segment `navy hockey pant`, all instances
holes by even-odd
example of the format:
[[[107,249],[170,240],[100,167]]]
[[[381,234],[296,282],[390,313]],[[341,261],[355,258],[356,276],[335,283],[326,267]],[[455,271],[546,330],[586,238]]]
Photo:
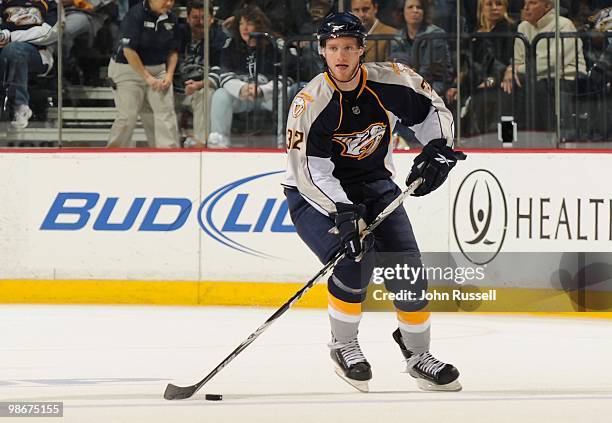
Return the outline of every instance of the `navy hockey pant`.
[[[333,273],[328,280],[328,291],[334,297],[346,303],[360,303],[364,301],[374,266],[393,266],[399,263],[405,263],[417,267],[421,267],[420,254],[409,219],[403,206],[400,206],[375,229],[373,238],[366,243],[371,247],[359,263],[343,258],[335,267]],[[299,236],[317,256],[322,263],[327,263],[340,247],[339,237],[328,232],[334,225],[333,219],[319,212],[304,199],[296,189],[285,189],[291,219]],[[365,222],[369,225],[385,207],[402,192],[392,180],[379,180],[373,182],[344,186],[345,191],[352,202],[365,204],[367,211]],[[411,285],[407,280],[385,280],[386,287],[391,293],[403,289],[412,289],[420,291],[427,288],[427,281],[422,279]],[[403,302],[395,301],[395,307],[400,311],[411,312],[423,309],[427,302]]]

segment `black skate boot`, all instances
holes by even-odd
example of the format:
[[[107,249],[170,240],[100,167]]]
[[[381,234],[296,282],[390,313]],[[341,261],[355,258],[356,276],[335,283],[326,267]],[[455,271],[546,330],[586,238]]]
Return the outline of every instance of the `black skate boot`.
[[[336,368],[335,373],[351,385],[360,391],[365,392],[369,391],[368,381],[372,378],[371,367],[365,358],[360,348],[357,338],[345,344],[341,344],[334,340],[329,345],[331,349],[330,354]]]
[[[417,380],[417,384],[420,389],[427,391],[460,391],[462,388],[458,380],[459,372],[453,365],[441,362],[434,357],[428,352],[418,354],[414,354],[406,348],[403,342],[401,333],[399,327],[393,334],[393,338],[399,346],[404,357],[407,361],[407,372]]]

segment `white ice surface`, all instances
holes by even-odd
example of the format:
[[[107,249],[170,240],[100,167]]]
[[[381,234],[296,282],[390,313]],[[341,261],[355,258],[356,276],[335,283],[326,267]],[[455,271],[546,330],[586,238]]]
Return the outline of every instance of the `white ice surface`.
[[[458,393],[427,393],[419,391],[411,377],[403,373],[402,358],[390,335],[395,327],[395,317],[388,313],[367,313],[362,320],[360,338],[362,347],[374,370],[368,395],[356,391],[334,374],[326,345],[330,333],[325,310],[290,310],[190,400],[166,401],[161,398],[167,382],[188,386],[202,378],[272,313],[272,309],[200,307],[0,306],[0,401],[64,401],[64,417],[46,419],[0,418],[0,422],[171,422],[319,422],[402,422],[525,422],[612,422],[612,320],[549,318],[521,316],[437,314],[432,317],[432,352],[439,358],[457,365],[464,390]],[[204,400],[204,393],[223,393],[224,402],[212,402]]]

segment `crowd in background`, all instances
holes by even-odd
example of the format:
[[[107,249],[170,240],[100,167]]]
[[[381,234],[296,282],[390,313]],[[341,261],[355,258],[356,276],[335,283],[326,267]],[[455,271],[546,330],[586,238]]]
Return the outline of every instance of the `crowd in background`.
[[[186,2],[170,0],[61,0],[65,9],[62,59],[66,85],[113,85],[118,116],[111,130],[109,147],[132,147],[132,135],[139,118],[151,146],[166,147],[189,145],[222,148],[233,146],[233,133],[241,130],[274,131],[270,122],[280,122],[292,96],[323,68],[313,36],[325,15],[339,8],[338,0],[212,0],[209,10],[209,76],[204,82],[204,4],[199,0]],[[544,39],[532,45],[541,33],[555,31],[554,0],[465,0],[459,3],[448,0],[345,0],[342,6],[356,14],[370,33],[364,61],[396,61],[412,66],[462,119],[462,135],[467,136],[495,131],[499,115],[513,115],[525,129],[529,123],[524,105],[535,100],[535,110],[553,110],[554,40]],[[32,114],[29,92],[33,80],[52,73],[57,56],[53,43],[57,43],[57,6],[42,0],[4,0],[0,8],[0,71],[5,94],[9,99],[8,120],[15,129],[25,129]],[[608,90],[612,73],[612,36],[612,9],[607,0],[561,0],[560,32],[598,33],[602,36],[575,37],[562,40],[561,91],[573,94]],[[538,120],[528,129],[549,130],[554,126],[554,114]],[[535,52],[533,87],[529,86],[531,49]],[[277,146],[283,146],[282,123],[275,126]],[[457,64],[456,33],[461,34],[460,59]],[[562,117],[576,116],[577,108],[562,111]],[[21,8],[21,16],[35,16],[26,20],[15,17],[15,7]],[[398,128],[402,137],[410,137],[408,128]],[[210,122],[205,122],[204,107],[209,107]]]

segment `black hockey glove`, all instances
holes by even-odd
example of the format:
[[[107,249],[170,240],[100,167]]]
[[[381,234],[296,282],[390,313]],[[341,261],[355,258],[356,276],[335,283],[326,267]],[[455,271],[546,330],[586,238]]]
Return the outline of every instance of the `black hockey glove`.
[[[341,240],[342,247],[344,250],[346,257],[352,260],[359,260],[364,250],[360,236],[361,229],[365,228],[365,224],[362,218],[367,210],[363,204],[354,204],[336,203],[337,214],[335,216],[335,225]],[[360,220],[363,227],[364,228],[360,228]]]
[[[424,178],[421,184],[412,195],[417,197],[425,195],[437,189],[446,179],[450,171],[456,164],[457,160],[465,160],[467,156],[462,151],[455,151],[446,145],[446,139],[434,139],[424,146],[423,150],[414,160],[411,171],[406,180],[407,187],[418,178]]]

